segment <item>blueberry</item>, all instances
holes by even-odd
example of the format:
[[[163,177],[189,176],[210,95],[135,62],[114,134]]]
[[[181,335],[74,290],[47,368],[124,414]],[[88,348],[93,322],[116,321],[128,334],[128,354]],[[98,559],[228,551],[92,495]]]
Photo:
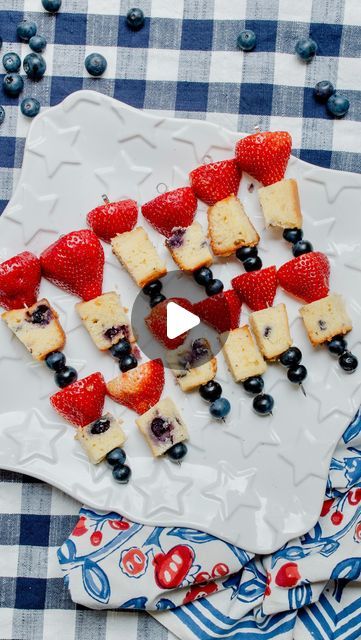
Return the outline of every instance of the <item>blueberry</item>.
[[[121,359],[131,353],[131,345],[129,341],[127,339],[123,338],[117,343],[113,345],[110,349],[111,354],[117,359]]]
[[[58,372],[64,369],[66,362],[66,358],[65,356],[62,352],[56,351],[47,355],[45,359],[45,362],[49,369]]]
[[[104,433],[109,430],[110,426],[110,421],[107,417],[103,417],[92,423],[90,430],[91,434],[95,435],[99,435]]]
[[[167,299],[166,298],[162,293],[161,295],[161,293],[151,297],[149,303],[151,308],[155,307],[157,305]]]
[[[231,407],[230,403],[225,397],[221,397],[217,399],[210,405],[209,410],[212,416],[218,418],[223,418],[229,414]]]
[[[287,372],[287,376],[291,383],[300,384],[306,379],[307,375],[307,370],[305,366],[301,364],[296,365],[290,366]]]
[[[20,104],[20,108],[23,115],[28,117],[31,118],[35,117],[40,111],[40,105],[39,101],[34,98],[24,98]]]
[[[347,342],[343,336],[339,335],[334,337],[327,344],[328,348],[331,353],[336,355],[340,355],[346,350],[347,346]]]
[[[281,354],[280,359],[281,364],[287,367],[294,366],[299,364],[302,358],[302,353],[300,349],[296,347],[291,347],[283,353]]]
[[[55,13],[56,12],[60,9],[62,2],[62,0],[41,0],[42,2],[43,8],[47,11],[51,13]]]
[[[40,35],[35,35],[30,38],[29,42],[29,46],[33,51],[38,53],[42,52],[45,48],[47,44],[47,41],[45,37]]]
[[[326,102],[328,99],[335,91],[333,84],[328,80],[322,80],[317,83],[314,88],[313,93],[315,98],[320,102]]]
[[[257,256],[255,257],[251,257],[244,261],[243,263],[244,269],[245,267],[246,272],[250,272],[260,270],[262,267],[262,260]]]
[[[115,466],[114,465],[112,472],[113,477],[117,482],[121,484],[125,484],[129,482],[131,475],[131,469],[126,465],[119,464]]]
[[[349,351],[345,351],[339,358],[339,363],[342,369],[347,372],[352,373],[357,368],[358,364],[358,359],[350,352]]]
[[[160,293],[162,289],[162,283],[159,279],[149,283],[144,286],[142,290],[145,295],[150,296],[154,296]]]
[[[21,60],[18,54],[14,52],[5,53],[2,59],[3,65],[5,69],[8,73],[14,73],[18,72],[21,66]]]
[[[44,57],[39,53],[31,53],[24,57],[23,68],[27,76],[32,80],[36,81],[40,80],[43,76],[45,72],[46,68],[46,63]]]
[[[218,279],[213,279],[213,278],[205,285],[205,290],[208,296],[216,295],[217,294],[223,291],[224,286],[222,282]]]
[[[109,465],[113,467],[117,465],[124,465],[126,458],[126,454],[125,452],[122,448],[118,447],[111,451],[107,454],[106,459]]]
[[[313,39],[309,38],[302,38],[296,43],[295,50],[296,54],[298,55],[300,59],[306,62],[310,62],[314,57],[317,51],[317,43]]]
[[[29,41],[31,37],[35,35],[37,30],[37,26],[36,23],[25,19],[17,25],[16,33],[17,33],[18,38],[26,42],[28,42]]]
[[[207,267],[202,267],[193,272],[193,277],[196,282],[200,285],[204,286],[209,283],[212,278],[213,280],[213,274],[211,270]]]
[[[263,391],[264,385],[264,381],[262,377],[260,376],[253,376],[243,381],[243,386],[246,392],[250,393],[251,394],[259,394]]]
[[[257,246],[242,246],[244,247],[239,247],[236,252],[236,257],[242,262],[250,258],[252,258],[257,257],[258,253],[258,251]]]
[[[5,93],[11,97],[18,97],[22,91],[24,86],[24,82],[22,77],[16,73],[12,73],[4,76],[3,81],[3,88]]]
[[[179,442],[174,445],[167,450],[166,453],[170,459],[174,461],[178,461],[184,458],[187,453],[187,447],[183,442]]]
[[[268,415],[272,412],[274,405],[274,401],[273,397],[268,394],[260,394],[255,397],[253,401],[253,410],[260,415]]]
[[[136,358],[131,354],[124,356],[119,362],[119,367],[122,372],[125,372],[136,367],[138,363]]]
[[[222,389],[221,385],[217,382],[212,380],[204,384],[199,387],[199,392],[202,398],[207,401],[212,402],[216,400],[220,397],[222,393]]]
[[[294,244],[302,240],[303,236],[303,231],[302,229],[294,228],[288,228],[283,230],[283,237],[286,241],[291,243]]]
[[[1,105],[0,108],[0,125],[2,125],[5,119],[5,111],[3,107]]]
[[[126,16],[126,20],[127,24],[131,29],[136,31],[140,29],[144,24],[145,20],[143,11],[139,8],[131,8],[128,12]]]
[[[348,112],[350,105],[348,98],[344,95],[335,93],[329,97],[326,104],[327,109],[330,113],[336,117],[342,117]]]
[[[64,388],[69,385],[76,381],[78,376],[77,372],[73,367],[66,366],[62,370],[55,372],[55,382],[60,388]]]
[[[248,29],[243,31],[238,35],[237,40],[237,44],[238,48],[244,51],[250,51],[255,48],[256,42],[256,33],[252,30]]]
[[[313,247],[311,243],[309,241],[305,240],[300,240],[293,245],[292,250],[294,257],[297,257],[303,254],[308,253],[313,251]]]
[[[102,75],[105,71],[107,67],[107,61],[104,56],[99,53],[92,53],[87,56],[84,63],[86,69],[89,74],[96,77]]]

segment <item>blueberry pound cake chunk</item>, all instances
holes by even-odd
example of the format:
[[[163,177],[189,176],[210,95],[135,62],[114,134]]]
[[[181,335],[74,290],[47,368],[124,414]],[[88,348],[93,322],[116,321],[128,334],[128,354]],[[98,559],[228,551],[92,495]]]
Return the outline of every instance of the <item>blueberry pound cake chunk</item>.
[[[223,353],[229,369],[236,383],[237,382],[243,381],[252,376],[257,376],[261,375],[266,371],[267,365],[251,333],[248,325],[244,325],[229,332],[221,333],[220,340],[223,346]]]
[[[254,312],[250,314],[250,325],[256,339],[259,348],[266,360],[275,360],[291,346],[293,341],[290,334],[288,318],[286,307],[282,302],[281,304]]]
[[[65,334],[59,322],[57,313],[46,299],[42,299],[30,307],[3,312],[2,318],[9,328],[23,344],[31,354],[35,360],[44,360],[48,354],[54,351],[60,351],[64,348],[65,342]]]
[[[330,340],[337,335],[343,335],[352,330],[352,321],[348,315],[344,301],[341,295],[337,294],[331,294],[326,297],[308,304],[300,308],[300,314],[302,318],[311,343],[316,346]]]
[[[167,269],[165,264],[158,254],[155,248],[151,242],[145,230],[141,227],[137,227],[131,231],[116,235],[111,241],[112,251],[117,258],[133,278],[139,287],[144,287],[147,283],[166,275]]]
[[[297,183],[295,179],[284,179],[265,187],[260,188],[258,191],[261,207],[265,220],[267,226],[283,228],[302,228],[303,219],[301,211],[298,187]]]
[[[177,265],[184,271],[192,272],[203,266],[209,266],[213,260],[212,255],[210,251],[201,225],[197,222],[193,222],[189,227],[177,227],[172,230],[172,235],[167,239],[165,243]]]
[[[188,346],[182,345],[177,349],[172,351],[167,351],[166,358],[169,365],[182,391],[187,392],[191,391],[208,382],[215,377],[217,370],[217,361],[213,354],[208,340],[204,338],[196,338]]]
[[[174,445],[188,439],[188,431],[185,423],[179,411],[171,398],[167,397],[160,401],[140,417],[136,419],[136,423],[155,457],[161,456]]]
[[[122,421],[113,417],[110,413],[106,413],[102,417],[86,426],[78,429],[74,439],[78,440],[85,451],[89,459],[93,464],[97,464],[103,460],[109,452],[118,447],[122,447],[126,439],[126,436],[121,426]]]
[[[131,342],[135,340],[129,320],[121,303],[119,295],[115,292],[108,292],[89,301],[76,304],[76,309],[84,325],[97,348],[102,351],[106,351],[113,345],[117,343],[124,337]]]
[[[227,256],[235,253],[238,248],[244,246],[254,246],[258,244],[260,238],[256,230],[248,217],[240,200],[234,194],[218,202],[214,205],[208,208],[208,227],[212,250],[215,255]]]

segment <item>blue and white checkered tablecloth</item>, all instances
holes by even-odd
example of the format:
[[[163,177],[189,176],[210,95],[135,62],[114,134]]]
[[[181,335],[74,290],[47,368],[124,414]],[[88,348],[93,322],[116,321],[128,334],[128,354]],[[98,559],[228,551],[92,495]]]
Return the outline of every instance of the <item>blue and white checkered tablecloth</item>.
[[[132,4],[129,0],[63,0],[61,12],[54,16],[43,12],[40,0],[0,0],[0,34],[4,41],[1,54],[13,50],[25,57],[29,47],[16,41],[16,25],[25,16],[38,22],[38,32],[46,36],[48,43],[45,53],[48,71],[40,83],[32,83],[26,77],[23,96],[36,96],[44,109],[59,102],[70,93],[81,88],[92,88],[141,108],[184,117],[207,119],[241,131],[250,131],[258,124],[265,129],[286,129],[291,132],[296,155],[313,163],[342,170],[361,171],[361,66],[360,62],[361,24],[361,0],[200,0],[140,0],[135,3],[145,11],[145,27],[135,34],[125,26],[125,14]],[[175,636],[146,614],[92,611],[73,604],[63,583],[55,551],[68,535],[77,519],[79,504],[55,489],[25,476],[0,471],[0,636],[1,640],[83,639],[169,640]],[[19,176],[25,139],[29,123],[19,112],[18,100],[5,96],[0,87],[0,103],[6,108],[6,120],[0,128],[0,213],[5,207]],[[352,107],[342,121],[331,118],[323,106],[314,101],[311,88],[320,79],[330,79],[340,91],[348,96]],[[318,42],[318,57],[309,65],[301,64],[294,55],[295,40],[309,34]],[[93,80],[86,74],[83,63],[86,54],[95,50],[104,54],[109,64],[105,76]],[[235,48],[236,36],[244,27],[255,29],[258,44],[252,53],[244,54]],[[6,373],[1,362],[0,377]]]

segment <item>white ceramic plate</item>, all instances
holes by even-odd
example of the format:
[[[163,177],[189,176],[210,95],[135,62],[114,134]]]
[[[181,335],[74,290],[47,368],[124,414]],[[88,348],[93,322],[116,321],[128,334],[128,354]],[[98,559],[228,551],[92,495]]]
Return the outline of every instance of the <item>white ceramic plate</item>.
[[[154,460],[134,423],[135,414],[107,400],[107,408],[122,416],[128,436],[127,451],[133,473],[131,482],[124,487],[115,483],[106,464],[91,466],[73,436],[75,431],[58,417],[49,404],[49,395],[56,391],[51,373],[43,364],[36,364],[1,322],[0,331],[0,467],[39,477],[94,508],[118,511],[133,520],[149,524],[182,525],[204,530],[254,552],[270,552],[314,525],[320,512],[331,454],[340,436],[361,402],[361,367],[351,377],[344,373],[326,349],[312,350],[297,314],[299,303],[278,291],[276,302],[286,300],[294,342],[301,347],[309,373],[306,383],[307,398],[287,381],[283,367],[276,364],[269,367],[265,377],[266,388],[274,395],[276,405],[273,417],[261,418],[253,414],[250,400],[239,385],[233,383],[219,354],[217,376],[233,406],[225,425],[211,420],[206,406],[196,392],[186,396],[176,387],[171,372],[167,371],[165,393],[172,395],[189,425],[191,436],[187,459],[179,466],[165,459]],[[159,182],[171,188],[187,184],[187,173],[209,156],[214,161],[231,157],[238,135],[209,123],[151,116],[97,93],[82,91],[69,96],[64,102],[39,116],[31,127],[26,144],[22,171],[18,186],[0,222],[0,257],[1,261],[26,248],[38,254],[62,233],[85,227],[86,212],[101,202],[101,194],[106,193],[113,200],[129,196],[142,203],[156,196]],[[331,289],[344,294],[355,326],[349,337],[349,346],[361,360],[361,223],[360,212],[361,176],[325,170],[291,158],[286,175],[298,178],[304,215],[305,237],[329,256],[332,266]],[[57,308],[68,337],[66,351],[69,362],[77,367],[81,377],[99,369],[108,380],[117,373],[115,360],[97,350],[74,312],[75,299],[43,280],[40,290]],[[239,195],[261,235],[260,252],[265,265],[279,265],[291,257],[289,245],[277,234],[265,231],[256,192],[248,191],[249,177],[243,176]],[[104,291],[117,288],[128,308],[139,291],[105,245],[106,257]],[[231,278],[243,269],[234,259],[214,265],[214,271],[228,287]],[[144,225],[172,270],[175,266],[162,245],[162,240],[140,216],[139,223]],[[205,225],[205,206],[200,204],[197,219]],[[247,311],[242,310],[242,322],[247,322]]]

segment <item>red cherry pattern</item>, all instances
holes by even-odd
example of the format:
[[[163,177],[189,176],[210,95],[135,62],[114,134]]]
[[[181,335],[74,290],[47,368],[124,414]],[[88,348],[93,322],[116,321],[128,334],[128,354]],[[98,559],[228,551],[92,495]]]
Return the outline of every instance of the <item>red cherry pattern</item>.
[[[89,529],[85,526],[86,518],[85,516],[81,516],[72,532],[73,537],[74,536],[81,536],[85,534],[88,530]]]
[[[110,527],[116,530],[125,530],[129,529],[130,525],[128,522],[120,520],[109,520],[109,523]]]
[[[267,580],[264,594],[265,596],[266,597],[271,595],[271,590],[270,585],[272,580],[272,576],[270,572],[268,570],[267,572]]]
[[[224,563],[218,563],[213,567],[212,572],[212,577],[215,578],[223,577],[229,573],[229,567]]]
[[[326,516],[329,512],[333,504],[334,500],[333,498],[329,498],[331,499],[326,499],[323,503],[323,504],[320,515],[322,517]]]
[[[347,499],[348,501],[351,506],[357,506],[358,504],[361,500],[361,488],[355,488],[357,489],[348,492]]]
[[[343,513],[342,515],[341,511],[336,511],[332,514],[331,518],[331,522],[335,525],[340,525],[343,519]]]
[[[361,542],[361,521],[356,524],[354,535],[354,540],[357,542]]]
[[[199,572],[195,577],[194,579],[195,583],[200,584],[204,584],[211,580],[211,575],[207,572]]]
[[[275,578],[275,582],[277,586],[287,588],[291,588],[296,586],[301,577],[299,572],[297,563],[292,562],[288,562],[281,567],[277,573]]]
[[[218,589],[218,585],[214,582],[210,582],[203,585],[192,585],[186,594],[183,600],[183,604],[186,604],[200,598],[209,596],[210,594],[215,593]]]
[[[125,574],[131,577],[137,577],[143,574],[146,570],[148,561],[147,557],[141,549],[137,547],[133,547],[122,552],[120,563],[120,567]]]
[[[188,573],[193,563],[194,557],[195,555],[193,549],[187,545],[177,545],[164,554],[165,553],[160,553],[155,556],[153,562],[155,569],[155,580],[158,586],[165,589],[171,589],[180,585]]]
[[[102,538],[103,536],[101,531],[95,531],[91,534],[90,539],[90,541],[93,546],[99,546],[102,540]]]

